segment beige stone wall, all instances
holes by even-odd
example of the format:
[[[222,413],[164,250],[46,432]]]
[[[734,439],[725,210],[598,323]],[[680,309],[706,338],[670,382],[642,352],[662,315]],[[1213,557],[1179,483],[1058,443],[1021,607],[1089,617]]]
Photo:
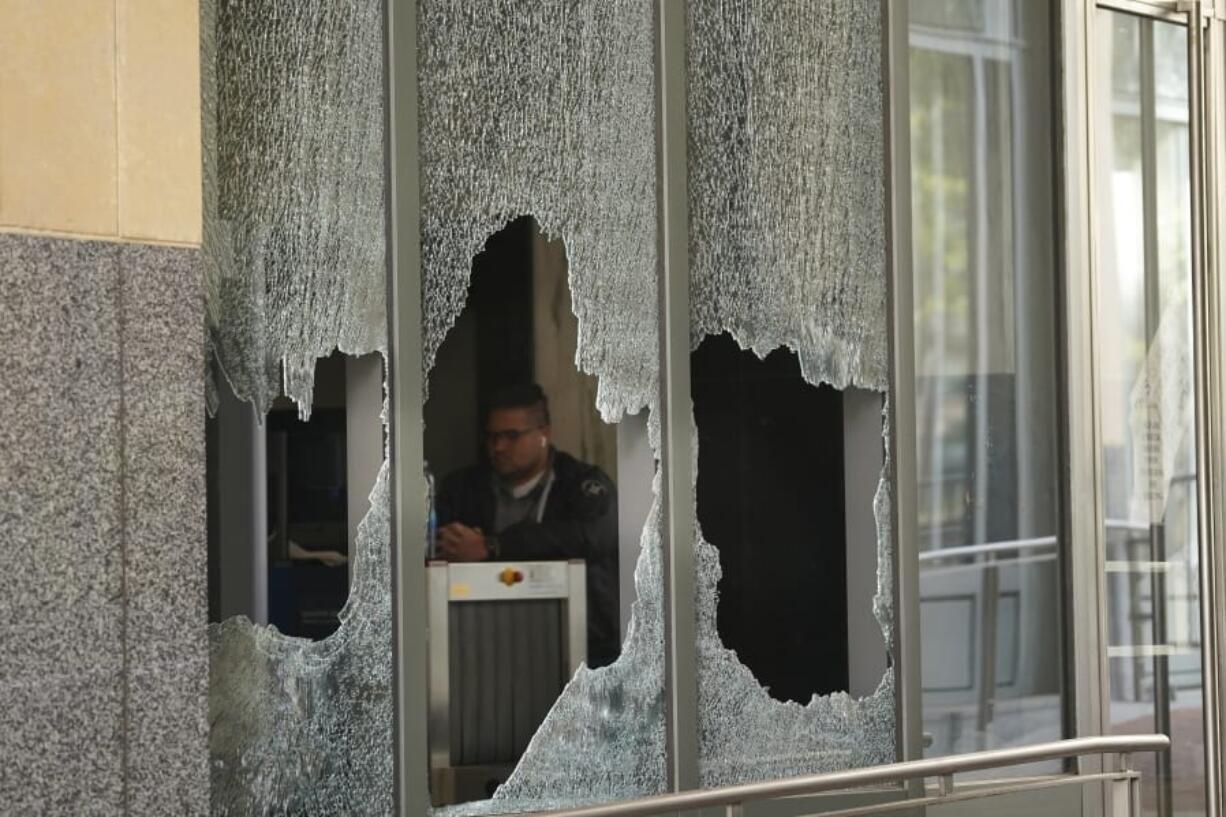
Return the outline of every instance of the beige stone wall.
[[[0,230],[195,245],[201,241],[201,186],[198,0],[0,0]]]

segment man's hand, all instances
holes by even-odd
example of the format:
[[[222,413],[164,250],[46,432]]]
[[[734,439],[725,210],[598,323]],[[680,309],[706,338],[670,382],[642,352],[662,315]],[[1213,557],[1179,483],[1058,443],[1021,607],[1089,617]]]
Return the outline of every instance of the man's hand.
[[[478,561],[487,559],[489,554],[483,532],[478,528],[472,528],[460,523],[449,523],[438,530],[438,555],[447,561],[466,562]]]

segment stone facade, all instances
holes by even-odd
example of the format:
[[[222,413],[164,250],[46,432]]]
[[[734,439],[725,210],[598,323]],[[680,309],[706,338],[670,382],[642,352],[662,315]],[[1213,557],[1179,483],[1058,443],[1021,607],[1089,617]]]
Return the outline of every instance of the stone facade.
[[[0,389],[0,548],[6,564],[0,572],[0,753],[0,803],[5,813],[94,815],[205,814],[208,808],[206,584],[203,326],[198,249],[0,234],[0,346],[7,362]]]

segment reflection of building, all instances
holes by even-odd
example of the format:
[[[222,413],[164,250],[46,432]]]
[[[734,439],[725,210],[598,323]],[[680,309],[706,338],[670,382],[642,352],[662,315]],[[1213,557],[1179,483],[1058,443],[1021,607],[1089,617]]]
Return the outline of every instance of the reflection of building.
[[[911,137],[916,336],[922,630],[924,645],[924,722],[931,755],[1027,743],[1060,735],[1059,515],[1054,472],[1057,462],[1054,314],[1043,306],[1053,301],[1053,190],[1049,139],[1050,19],[1043,4],[982,3],[976,16],[955,12],[939,4],[920,3],[911,19]]]

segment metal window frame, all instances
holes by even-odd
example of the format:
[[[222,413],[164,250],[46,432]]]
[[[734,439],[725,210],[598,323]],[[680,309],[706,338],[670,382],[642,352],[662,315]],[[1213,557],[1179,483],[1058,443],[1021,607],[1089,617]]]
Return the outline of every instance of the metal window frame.
[[[883,27],[885,39],[883,64],[886,161],[886,218],[890,370],[889,399],[891,422],[889,445],[894,537],[894,633],[893,656],[896,673],[896,745],[900,761],[923,758],[918,527],[918,491],[915,384],[913,272],[912,262],[910,92],[910,29],[905,4],[882,0]]]
[[[1100,614],[1102,593],[1100,513],[1098,484],[1102,465],[1095,443],[1099,433],[1093,384],[1091,253],[1093,233],[1090,217],[1090,122],[1088,117],[1089,65],[1083,54],[1089,26],[1088,3],[1058,3],[1055,22],[1059,40],[1056,71],[1057,187],[1060,212],[1057,219],[1059,283],[1058,329],[1060,379],[1063,403],[1060,424],[1061,446],[1061,534],[1067,553],[1062,587],[1068,609],[1065,638],[1065,727],[1075,736],[1101,735],[1105,662],[1100,658],[1105,641],[1104,622]],[[1104,788],[1087,786],[1081,795],[1084,814],[1101,813],[1107,799]],[[1102,758],[1084,757],[1077,760],[1082,773],[1102,772]]]
[[[666,762],[668,787],[675,792],[699,787],[698,672],[696,582],[694,553],[695,531],[692,462],[692,423],[690,377],[689,221],[687,180],[686,7],[684,0],[655,0],[653,9],[656,117],[658,280],[658,385],[657,408],[660,425],[660,504],[663,535],[663,572]]]
[[[422,313],[420,223],[421,208],[417,56],[418,0],[385,0],[385,153],[388,175],[385,197],[387,220],[389,447],[390,454],[393,702],[393,791],[396,813],[402,817],[429,814],[428,672],[425,552],[421,544],[426,526],[423,423]]]
[[[1097,0],[1094,4],[1099,8],[1104,8],[1143,17],[1179,24],[1186,24],[1186,16],[1180,9],[1178,0]]]
[[[1213,52],[1203,22],[1212,4],[1212,0],[1193,0],[1179,4],[1188,17],[1189,136],[1192,210],[1191,219],[1191,257],[1193,280],[1193,299],[1196,439],[1198,543],[1201,632],[1201,686],[1207,817],[1217,817],[1221,812],[1220,756],[1217,675],[1218,639],[1215,590],[1216,543],[1220,541],[1222,514],[1219,477],[1223,473],[1221,457],[1221,401],[1218,387],[1222,373],[1222,355],[1217,343],[1220,331],[1219,292],[1220,280],[1208,262],[1209,214],[1214,211],[1207,198],[1211,184],[1205,172],[1213,166],[1206,144],[1211,105],[1220,107],[1221,101],[1210,96],[1206,73],[1207,58],[1220,62],[1223,55]],[[1221,29],[1210,17],[1210,29]]]
[[[1204,70],[1205,120],[1205,223],[1204,242],[1206,246],[1205,266],[1207,282],[1205,301],[1210,311],[1206,333],[1213,380],[1206,390],[1211,396],[1208,426],[1218,434],[1209,441],[1213,494],[1211,498],[1213,542],[1220,543],[1226,535],[1226,490],[1219,480],[1226,471],[1226,442],[1220,432],[1226,422],[1226,80],[1226,2],[1215,2],[1207,34],[1206,64]],[[1202,579],[1202,596],[1207,591],[1207,610],[1202,611],[1202,628],[1207,618],[1210,628],[1202,635],[1215,661],[1220,661],[1223,635],[1226,630],[1226,560],[1213,552],[1214,561],[1203,568],[1209,579],[1207,586]],[[1222,789],[1226,777],[1226,758],[1221,751],[1226,737],[1226,727],[1219,718],[1209,725],[1216,752],[1207,767],[1212,766],[1217,778],[1216,803],[1219,814],[1226,814],[1226,793]],[[1216,711],[1220,713],[1226,698],[1226,673],[1220,673],[1205,693],[1213,695]]]

